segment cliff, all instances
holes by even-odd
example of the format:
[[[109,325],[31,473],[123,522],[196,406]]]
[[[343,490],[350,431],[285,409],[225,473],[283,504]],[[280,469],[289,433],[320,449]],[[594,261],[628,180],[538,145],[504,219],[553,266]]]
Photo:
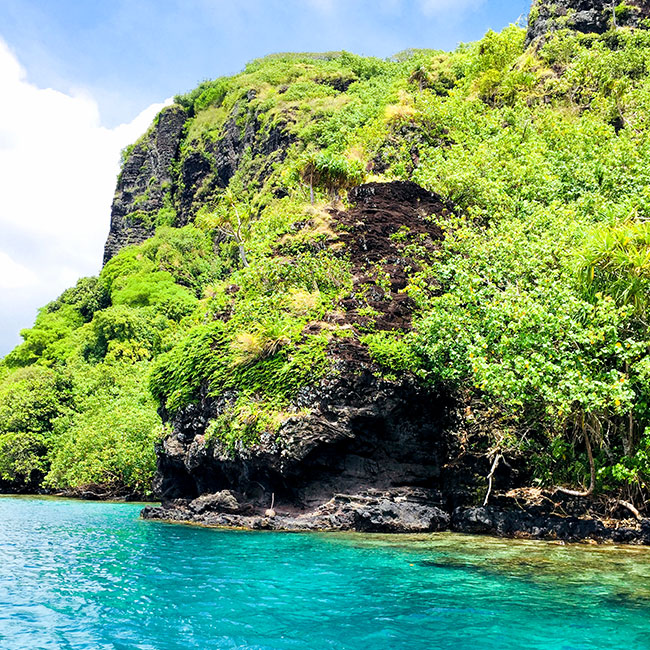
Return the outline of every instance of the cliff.
[[[227,187],[247,155],[252,161],[261,159],[260,166],[251,182],[262,182],[275,162],[281,162],[292,137],[284,131],[282,121],[267,130],[261,128],[256,109],[251,103],[257,93],[253,90],[234,105],[229,115],[222,122],[218,137],[203,140],[200,145],[186,137],[192,118],[182,106],[174,105],[162,111],[146,134],[136,143],[124,151],[124,161],[117,185],[111,211],[111,224],[104,251],[104,265],[125,246],[141,243],[153,235],[157,226],[166,225],[180,227],[192,222],[197,210],[210,201],[211,196]]]
[[[110,229],[105,246],[103,260],[104,264],[117,254],[125,246],[139,244],[154,234],[156,225],[161,225],[157,215],[166,207],[171,206],[173,199],[173,165],[177,161],[183,128],[187,117],[185,112],[180,106],[172,106],[159,114],[154,124],[142,138],[125,152],[125,158],[118,180],[112,205]]]
[[[650,17],[650,7],[647,2],[640,0],[631,0],[624,2],[613,2],[609,0],[535,0],[528,18],[528,30],[527,41],[530,42],[541,39],[547,39],[555,32],[562,29],[569,29],[584,33],[602,34],[608,30],[623,27],[629,27],[636,28]]]
[[[408,531],[454,530],[568,539],[649,542],[650,417],[648,229],[650,48],[645,6],[576,2],[536,3],[526,30],[514,25],[450,53],[414,49],[383,61],[342,52],[275,55],[252,62],[238,75],[203,83],[163,110],[140,140],[124,151],[101,274],[81,281],[42,309],[25,339],[0,365],[0,481],[7,490],[58,490],[87,497],[133,496],[162,499],[162,507],[145,509],[145,517],[260,528]]]
[[[199,402],[178,411],[171,419],[173,433],[159,446],[156,491],[165,502],[173,501],[173,510],[148,510],[146,516],[193,517],[195,507],[213,523],[262,523],[253,514],[262,514],[273,503],[283,517],[272,522],[279,527],[345,528],[391,531],[444,529],[449,525],[448,503],[467,499],[467,493],[478,486],[470,467],[481,462],[472,456],[456,466],[447,464],[460,453],[454,427],[458,419],[455,400],[406,377],[398,381],[382,379],[380,367],[372,361],[366,348],[353,337],[331,342],[327,350],[329,371],[319,380],[300,388],[287,410],[302,413],[283,420],[274,436],[262,435],[258,443],[233,450],[227,443],[211,440],[205,433],[208,423],[222,416],[237,399],[237,394],[203,395]],[[416,268],[406,244],[391,239],[404,228],[417,237],[429,255],[435,254],[443,236],[439,224],[432,217],[444,218],[450,211],[442,200],[411,182],[362,185],[350,191],[351,210],[331,209],[331,227],[337,234],[329,246],[343,244],[349,253],[353,282],[334,323],[309,323],[309,335],[334,325],[358,333],[369,322],[361,308],[374,308],[377,332],[410,329],[415,304],[403,292]],[[202,495],[227,492],[227,517],[218,517],[222,496],[209,499]],[[377,272],[391,279],[385,287],[376,281]],[[178,499],[195,499],[184,511]]]
[[[198,522],[205,525],[290,530],[356,530],[370,532],[426,532],[448,530],[581,540],[585,538],[623,543],[650,543],[650,519],[638,526],[609,526],[585,515],[585,501],[558,496],[544,504],[541,492],[527,490],[532,478],[524,458],[515,453],[500,466],[490,467],[490,459],[479,449],[488,442],[486,434],[471,430],[462,397],[424,384],[408,374],[398,380],[382,377],[382,367],[372,360],[366,348],[353,338],[331,343],[327,351],[329,371],[300,389],[285,410],[296,413],[283,419],[274,436],[264,432],[253,444],[233,446],[210,435],[209,424],[225,416],[238,399],[236,390],[214,394],[202,387],[198,400],[173,414],[163,413],[172,430],[157,448],[158,469],[153,488],[164,505],[143,510],[145,518]],[[369,322],[359,308],[370,305],[375,311],[376,331],[408,331],[417,305],[402,292],[426,257],[435,256],[444,236],[441,227],[453,207],[411,182],[362,184],[349,192],[350,210],[331,209],[331,227],[340,234],[329,245],[344,244],[349,253],[354,281],[349,294],[341,302],[336,324],[360,333]],[[396,242],[394,236],[406,227],[428,251],[415,262],[404,242]],[[498,497],[491,508],[477,505],[477,495],[483,495],[488,475]],[[331,324],[313,322],[307,327],[310,335]],[[382,288],[373,272],[390,276],[390,284]],[[596,513],[600,506],[588,503]]]

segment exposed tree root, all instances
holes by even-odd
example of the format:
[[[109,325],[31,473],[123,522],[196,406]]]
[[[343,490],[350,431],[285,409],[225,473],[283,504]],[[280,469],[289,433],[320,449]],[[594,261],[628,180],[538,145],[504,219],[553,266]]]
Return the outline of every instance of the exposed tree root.
[[[638,521],[642,520],[642,517],[638,509],[631,503],[627,501],[619,499],[617,503],[631,512]]]

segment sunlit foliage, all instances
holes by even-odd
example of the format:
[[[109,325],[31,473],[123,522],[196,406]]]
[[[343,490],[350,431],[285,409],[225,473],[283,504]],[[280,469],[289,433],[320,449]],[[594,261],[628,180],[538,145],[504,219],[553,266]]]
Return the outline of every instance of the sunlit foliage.
[[[145,494],[151,487],[154,442],[161,433],[157,406],[167,416],[208,395],[227,395],[228,404],[208,428],[207,438],[232,446],[253,444],[264,434],[275,435],[286,417],[300,415],[294,400],[299,391],[331,370],[328,348],[336,337],[356,336],[390,379],[407,372],[433,387],[457,394],[482,433],[481,444],[504,453],[526,454],[537,484],[577,484],[587,480],[586,435],[595,450],[599,489],[623,489],[639,503],[647,498],[650,475],[650,370],[647,314],[650,283],[650,33],[620,28],[599,36],[559,30],[543,46],[526,48],[524,29],[512,26],[449,53],[412,49],[385,61],[342,53],[277,55],[251,62],[240,75],[206,82],[177,100],[189,116],[174,174],[192,154],[214,166],[214,147],[226,133],[286,134],[288,143],[277,156],[247,147],[227,184],[205,182],[197,192],[191,224],[179,229],[160,224],[153,239],[121,251],[96,278],[84,279],[40,311],[33,328],[22,332],[24,340],[0,365],[0,479],[9,486],[67,488],[101,485]],[[410,179],[439,194],[455,207],[442,225],[447,237],[434,258],[421,259],[406,290],[416,305],[411,332],[352,331],[334,318],[352,285],[350,264],[327,202],[345,200],[344,190],[363,180]],[[174,223],[177,205],[168,205],[164,223]]]

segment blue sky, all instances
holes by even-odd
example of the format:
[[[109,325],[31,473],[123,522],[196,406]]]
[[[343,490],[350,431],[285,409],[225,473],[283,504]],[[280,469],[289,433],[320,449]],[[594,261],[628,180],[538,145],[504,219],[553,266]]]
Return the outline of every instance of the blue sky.
[[[81,276],[98,273],[108,225],[120,149],[140,135],[166,99],[195,87],[199,81],[239,72],[248,60],[274,52],[346,50],[361,54],[386,57],[410,47],[452,50],[458,43],[479,39],[488,29],[498,30],[526,15],[531,0],[56,0],[1,0],[0,5],[0,172],[3,187],[0,193],[0,357],[19,342],[18,330],[31,325],[38,309]]]
[[[386,57],[408,47],[452,49],[460,42],[478,39],[489,29],[500,29],[528,11],[530,0],[238,0],[3,0],[0,4],[0,33],[26,68],[32,83],[67,91],[80,87],[90,90],[98,102],[106,126],[130,119],[147,105],[193,87],[201,80],[238,72],[248,60],[279,51],[321,51],[345,49],[360,54]]]

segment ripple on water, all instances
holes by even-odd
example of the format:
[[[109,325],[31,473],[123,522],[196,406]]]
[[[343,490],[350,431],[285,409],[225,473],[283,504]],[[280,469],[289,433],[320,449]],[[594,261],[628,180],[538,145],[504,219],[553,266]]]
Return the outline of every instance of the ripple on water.
[[[0,498],[0,649],[142,650],[205,649],[425,649],[484,650],[516,648],[574,650],[650,650],[650,550],[634,548],[586,547],[441,534],[410,536],[258,533],[204,529],[139,520],[139,505],[82,502],[50,499]]]

